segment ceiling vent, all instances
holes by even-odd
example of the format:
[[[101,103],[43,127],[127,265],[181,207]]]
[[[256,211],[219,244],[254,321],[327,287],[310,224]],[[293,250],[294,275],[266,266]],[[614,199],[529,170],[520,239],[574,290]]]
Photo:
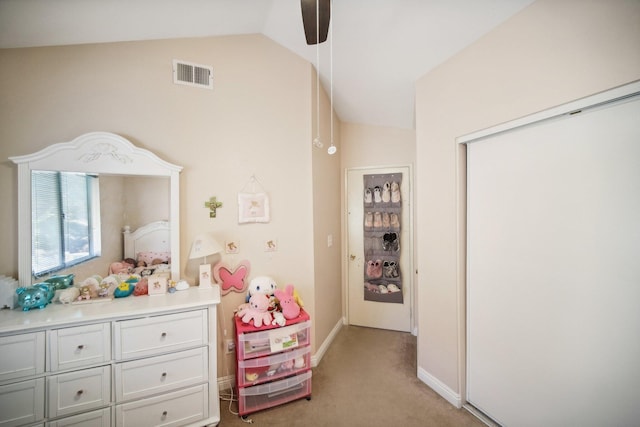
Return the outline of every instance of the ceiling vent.
[[[191,63],[179,60],[173,60],[173,73],[174,83],[198,87],[202,88],[213,89],[213,67]]]

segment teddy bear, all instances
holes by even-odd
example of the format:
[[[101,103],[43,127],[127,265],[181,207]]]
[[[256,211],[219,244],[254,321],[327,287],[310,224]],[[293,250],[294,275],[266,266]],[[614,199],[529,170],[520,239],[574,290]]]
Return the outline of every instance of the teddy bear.
[[[249,323],[253,321],[254,326],[258,328],[263,325],[270,325],[272,321],[272,317],[269,311],[269,306],[270,304],[269,297],[264,294],[258,293],[251,296],[248,305],[243,305],[239,310],[236,315],[241,318],[243,323]]]

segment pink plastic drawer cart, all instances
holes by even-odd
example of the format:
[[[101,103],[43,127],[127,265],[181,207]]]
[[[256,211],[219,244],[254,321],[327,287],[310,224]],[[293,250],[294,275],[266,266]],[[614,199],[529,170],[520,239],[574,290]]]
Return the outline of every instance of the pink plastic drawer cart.
[[[285,326],[264,326],[257,328],[251,324],[246,324],[235,316],[236,344],[236,380],[240,416],[244,417],[248,414],[303,398],[311,399],[311,379],[310,316],[302,309],[298,318],[288,320]]]

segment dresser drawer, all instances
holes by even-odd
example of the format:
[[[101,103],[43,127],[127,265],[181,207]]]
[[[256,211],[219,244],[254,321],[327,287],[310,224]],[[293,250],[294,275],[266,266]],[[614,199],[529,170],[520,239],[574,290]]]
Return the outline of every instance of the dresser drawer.
[[[208,417],[208,389],[207,384],[201,385],[155,397],[123,404],[116,406],[116,427],[128,427],[181,426],[200,421]]]
[[[111,408],[105,408],[100,410],[90,412],[68,417],[48,422],[46,427],[110,427],[111,423]]]
[[[0,426],[5,427],[22,425],[36,422],[44,418],[45,402],[45,382],[43,378],[24,381],[18,383],[0,386]]]
[[[207,314],[206,310],[188,312],[116,322],[115,329],[115,354],[116,360],[122,360],[140,357],[156,355],[166,352],[198,347],[206,344],[208,332],[207,327]]]
[[[49,409],[49,417],[56,417],[99,408],[110,404],[111,380],[111,370],[110,366],[87,369],[48,377]]]
[[[32,376],[43,373],[45,366],[45,332],[36,332],[17,335],[0,337],[0,381],[8,380]]]
[[[89,366],[104,363],[111,359],[111,342],[110,323],[100,323],[102,324],[88,325],[48,331],[49,345],[50,366],[52,371],[56,371]]]
[[[176,389],[201,383],[208,381],[208,351],[206,347],[199,348],[161,356],[121,363],[115,366],[116,403],[161,393]]]

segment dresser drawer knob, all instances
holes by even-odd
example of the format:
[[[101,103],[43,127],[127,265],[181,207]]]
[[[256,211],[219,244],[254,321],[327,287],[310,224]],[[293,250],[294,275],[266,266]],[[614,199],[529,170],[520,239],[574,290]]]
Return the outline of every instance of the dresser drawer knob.
[[[76,392],[76,396],[78,396],[78,397],[82,395],[85,392],[81,389]]]
[[[167,377],[167,373],[165,372],[164,371],[161,375],[163,379]]]
[[[163,411],[162,415],[163,419],[164,417],[165,419],[168,414],[168,413],[167,411]]]
[[[167,334],[166,332],[163,332],[161,335],[162,338],[166,338]]]
[[[77,350],[82,350],[84,349],[84,345],[78,345],[77,348]]]

